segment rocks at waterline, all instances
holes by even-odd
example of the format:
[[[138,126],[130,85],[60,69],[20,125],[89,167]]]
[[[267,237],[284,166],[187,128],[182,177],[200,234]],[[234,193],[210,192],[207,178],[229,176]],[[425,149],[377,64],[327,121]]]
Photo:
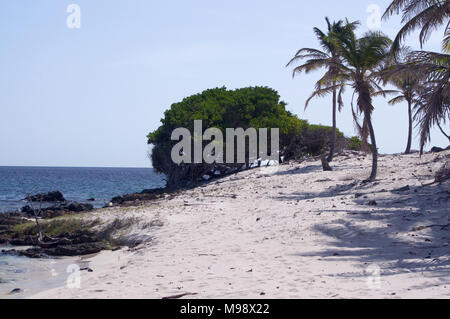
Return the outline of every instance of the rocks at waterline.
[[[1,250],[4,255],[14,256],[18,256],[32,258],[46,258],[50,256],[54,257],[71,256],[83,256],[98,253],[108,248],[107,244],[103,242],[96,242],[92,243],[78,244],[66,245],[62,245],[52,248],[47,248],[35,247],[24,250],[17,250],[13,249],[7,250]]]
[[[168,190],[164,188],[159,188],[157,189],[145,190],[139,193],[128,194],[121,196],[117,196],[112,199],[111,202],[114,205],[119,205],[123,206],[130,205],[134,205],[140,202],[147,201],[155,200],[165,196],[168,192]]]
[[[61,216],[74,213],[79,213],[92,211],[94,208],[94,206],[90,204],[79,203],[75,202],[70,202],[72,203],[67,203],[53,206],[41,209],[40,217],[45,218],[52,218]],[[34,215],[33,209],[29,205],[22,207],[21,212],[32,218]]]
[[[38,194],[36,195],[30,196],[29,200],[33,202],[66,202],[66,200],[63,195],[60,191],[53,191],[51,192]],[[28,198],[23,199],[28,201]]]
[[[18,213],[0,213],[0,244],[6,244],[10,241],[11,237],[11,235],[15,226],[25,223],[27,220],[22,214]]]
[[[448,147],[444,149],[444,148],[439,147],[435,147],[431,148],[430,152],[433,153],[438,153],[443,152],[449,150],[450,150],[450,144]]]
[[[57,243],[52,247],[43,247],[37,246],[38,244],[36,238],[31,237],[11,239],[8,243],[14,246],[35,246],[31,248],[19,250],[15,249],[3,250],[0,252],[5,255],[16,256],[21,256],[31,258],[46,258],[50,256],[81,256],[100,252],[101,251],[110,248],[108,243],[104,241],[101,234],[95,234],[88,230],[79,230],[71,233],[60,234],[61,238],[56,241]],[[51,243],[55,239],[48,237],[44,237],[43,243]]]

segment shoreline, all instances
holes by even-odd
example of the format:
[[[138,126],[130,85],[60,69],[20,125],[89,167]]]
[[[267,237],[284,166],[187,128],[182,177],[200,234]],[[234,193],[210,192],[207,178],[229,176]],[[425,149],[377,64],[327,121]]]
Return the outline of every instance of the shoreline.
[[[142,242],[134,248],[103,252],[91,259],[92,273],[82,273],[81,289],[56,288],[31,296],[33,298],[161,298],[182,293],[198,293],[185,298],[434,298],[449,297],[450,263],[448,202],[450,195],[449,181],[423,188],[422,183],[433,181],[435,171],[450,157],[450,151],[435,154],[391,155],[380,155],[380,176],[374,184],[361,184],[370,169],[370,156],[348,153],[338,157],[332,164],[336,171],[323,173],[320,161],[308,161],[246,171],[182,192],[175,196],[133,207],[116,207],[91,213],[110,220],[117,218],[135,218],[135,223],[122,234],[123,238]],[[380,286],[372,287],[370,283],[379,282]],[[379,271],[381,277],[373,277]]]
[[[77,265],[81,268],[89,266],[89,263],[85,257],[65,257],[42,259],[33,259],[25,257],[8,256],[4,256],[1,261],[2,268],[2,282],[0,286],[0,299],[25,299],[43,291],[55,288],[62,287],[66,284],[69,266]],[[0,246],[0,249],[11,248],[6,246]]]

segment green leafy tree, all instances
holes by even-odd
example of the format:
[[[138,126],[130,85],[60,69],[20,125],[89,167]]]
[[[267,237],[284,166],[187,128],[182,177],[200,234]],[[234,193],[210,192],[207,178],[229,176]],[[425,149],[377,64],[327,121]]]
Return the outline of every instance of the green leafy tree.
[[[151,156],[154,168],[159,172],[167,175],[167,186],[175,188],[194,184],[206,174],[219,170],[222,174],[238,169],[243,165],[234,166],[227,164],[187,164],[183,163],[179,165],[172,162],[171,157],[172,148],[177,142],[171,140],[171,134],[177,128],[186,128],[193,132],[194,120],[203,120],[203,130],[210,128],[218,128],[223,132],[224,138],[226,128],[280,128],[280,156],[301,137],[308,125],[306,121],[300,120],[285,109],[286,105],[275,90],[265,87],[250,87],[231,91],[224,88],[210,89],[198,94],[185,98],[181,102],[172,104],[171,108],[165,112],[164,117],[161,121],[162,125],[155,131],[148,135],[148,143],[154,145]],[[252,164],[247,162],[247,167]]]

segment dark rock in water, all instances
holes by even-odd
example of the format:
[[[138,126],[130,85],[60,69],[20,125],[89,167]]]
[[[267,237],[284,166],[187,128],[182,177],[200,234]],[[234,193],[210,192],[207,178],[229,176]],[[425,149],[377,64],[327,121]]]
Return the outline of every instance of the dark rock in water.
[[[81,256],[98,253],[107,248],[106,244],[102,242],[96,242],[92,243],[64,245],[63,245],[52,248],[45,248],[37,247],[31,248],[24,250],[17,250],[13,249],[9,250],[2,250],[1,252],[6,255],[15,256],[21,256],[31,258],[48,258],[49,256],[53,256],[57,257],[62,256]]]
[[[438,147],[433,147],[430,152],[435,153],[443,152],[445,149]]]
[[[29,236],[23,239],[19,239],[15,238],[10,240],[9,243],[10,245],[17,246],[31,246],[35,244],[35,241],[30,237],[32,236]]]
[[[103,250],[107,248],[106,244],[102,242],[95,242],[97,243],[92,243],[73,245],[59,246],[55,248],[47,249],[42,250],[48,255],[53,256],[80,256],[98,253]]]
[[[95,198],[90,198],[86,201],[92,202],[95,201]]]
[[[25,206],[21,208],[21,212],[25,214],[33,214],[33,212],[32,208],[28,205]]]
[[[82,204],[74,202],[64,208],[72,212],[80,212],[89,211],[93,209],[94,208],[93,205],[89,204]]]
[[[14,294],[22,293],[23,291],[23,290],[19,288],[14,288],[16,289],[11,290],[9,294],[11,295]]]
[[[48,256],[43,253],[42,252],[40,248],[29,248],[31,249],[23,250],[17,250],[13,249],[9,250],[1,250],[2,254],[10,256],[18,256],[36,259],[39,258],[47,258]]]
[[[157,188],[159,189],[143,190],[142,192],[138,193],[129,194],[121,196],[117,196],[112,199],[111,202],[115,205],[132,204],[136,204],[140,202],[141,201],[149,201],[158,199],[162,196],[167,193],[167,190],[162,188]]]
[[[78,213],[90,211],[94,209],[94,206],[90,204],[86,204],[73,202],[69,204],[61,204],[41,209],[40,217],[45,218],[53,218],[72,213]],[[22,207],[21,212],[30,216],[35,215],[31,207],[27,205],[27,206]]]
[[[53,191],[53,192],[38,194],[30,197],[31,201],[34,202],[41,202],[39,201],[46,202],[65,202],[66,200],[61,192],[57,191]]]

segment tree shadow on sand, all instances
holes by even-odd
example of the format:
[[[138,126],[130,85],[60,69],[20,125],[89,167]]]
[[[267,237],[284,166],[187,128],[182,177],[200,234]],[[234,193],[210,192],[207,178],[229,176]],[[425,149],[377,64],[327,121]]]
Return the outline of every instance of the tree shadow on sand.
[[[329,223],[317,224],[313,227],[314,231],[326,235],[329,239],[324,245],[324,250],[307,252],[295,255],[300,257],[305,256],[323,258],[334,260],[347,260],[361,263],[362,269],[371,264],[379,264],[384,274],[393,274],[419,272],[428,277],[435,277],[450,285],[450,216],[449,212],[450,188],[450,181],[443,184],[424,187],[410,187],[402,191],[386,190],[375,192],[369,192],[366,186],[353,183],[337,186],[320,193],[297,192],[289,195],[284,195],[276,198],[282,201],[291,200],[303,200],[316,198],[337,197],[344,195],[354,195],[352,201],[361,209],[355,209],[355,204],[349,210],[334,208],[317,210],[310,212],[318,214],[337,213],[337,219]],[[372,202],[373,206],[369,206],[370,199],[376,200],[376,204]],[[339,213],[344,217],[339,220]],[[363,271],[360,276],[365,276]]]

